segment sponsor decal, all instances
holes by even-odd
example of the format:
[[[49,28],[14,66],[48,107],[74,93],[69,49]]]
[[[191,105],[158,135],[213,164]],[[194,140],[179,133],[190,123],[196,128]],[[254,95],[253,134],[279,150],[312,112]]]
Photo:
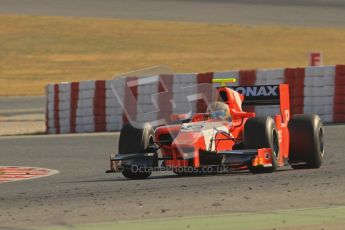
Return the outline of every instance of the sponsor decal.
[[[309,55],[309,66],[322,66],[323,64],[323,56],[321,52],[310,52]]]
[[[278,105],[280,102],[280,98],[279,85],[260,85],[256,86],[244,86],[230,87],[230,88],[239,93],[243,95],[244,95],[244,100],[242,104],[245,105]]]
[[[247,97],[271,97],[269,96],[277,97],[279,93],[278,92],[278,85],[265,85],[261,86],[248,86],[230,87],[232,88],[239,93]]]

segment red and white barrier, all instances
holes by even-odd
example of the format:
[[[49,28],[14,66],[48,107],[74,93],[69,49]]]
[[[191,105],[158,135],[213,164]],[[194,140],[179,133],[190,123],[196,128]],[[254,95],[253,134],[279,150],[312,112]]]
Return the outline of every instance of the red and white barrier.
[[[201,112],[206,110],[207,103],[213,98],[211,85],[201,83],[211,83],[213,78],[226,78],[233,77],[239,80],[234,85],[258,85],[288,83],[290,88],[291,114],[306,113],[316,113],[320,115],[324,122],[345,122],[345,64],[336,66],[256,70],[231,71],[212,73],[162,75],[145,78],[131,77],[108,80],[75,82],[69,83],[51,84],[46,87],[46,121],[47,133],[72,133],[110,131],[119,131],[124,123],[133,120],[140,122],[149,121],[154,121],[158,124],[168,120],[172,113]],[[251,107],[246,108],[247,111],[254,111],[259,115],[272,115],[278,112],[278,106]]]

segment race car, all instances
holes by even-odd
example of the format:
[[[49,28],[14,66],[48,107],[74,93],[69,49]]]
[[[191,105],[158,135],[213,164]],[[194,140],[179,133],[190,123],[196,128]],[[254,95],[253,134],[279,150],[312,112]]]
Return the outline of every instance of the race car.
[[[302,114],[290,116],[289,88],[287,84],[273,85],[239,86],[227,86],[226,83],[231,83],[237,79],[213,79],[213,83],[222,83],[216,89],[214,102],[210,103],[204,113],[195,113],[189,118],[182,114],[173,114],[172,117],[176,123],[156,127],[152,127],[148,122],[140,125],[132,123],[125,124],[121,130],[117,154],[110,157],[110,169],[107,173],[122,172],[123,176],[130,179],[144,179],[149,177],[153,171],[166,170],[171,170],[177,174],[182,175],[218,171],[248,170],[252,173],[272,173],[279,167],[289,164],[295,169],[300,168],[317,168],[321,166],[324,153],[324,131],[322,122],[319,116],[314,114],[310,115]],[[259,106],[279,105],[279,113],[273,117],[267,116],[258,116],[254,113],[242,111],[244,106]]]

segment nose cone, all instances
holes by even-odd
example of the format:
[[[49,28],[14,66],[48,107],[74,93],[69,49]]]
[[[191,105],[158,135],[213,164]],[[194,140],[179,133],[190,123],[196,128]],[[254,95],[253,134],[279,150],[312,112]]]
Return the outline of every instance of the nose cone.
[[[203,129],[203,125],[198,123],[192,124],[194,123],[190,123],[188,124],[184,124],[181,128],[180,132],[174,140],[172,144],[173,150],[175,152],[176,156],[181,157],[184,159],[190,159],[195,157],[195,153],[200,149],[204,149],[205,148],[202,129]]]
[[[224,132],[228,133],[229,129],[230,123],[221,121],[213,122],[208,121],[206,122],[199,122],[187,123],[182,125],[180,131],[174,141],[173,144],[177,146],[183,145],[184,146],[193,146],[197,149],[210,150],[214,151],[215,147],[214,140],[217,132]]]

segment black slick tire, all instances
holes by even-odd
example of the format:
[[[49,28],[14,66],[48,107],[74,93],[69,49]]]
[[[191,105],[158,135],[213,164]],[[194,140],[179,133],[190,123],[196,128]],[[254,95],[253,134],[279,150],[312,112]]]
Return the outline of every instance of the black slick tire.
[[[290,136],[289,157],[289,161],[294,169],[309,168],[321,168],[322,162],[324,155],[324,132],[323,125],[321,119],[318,115],[313,114],[311,115],[302,114],[300,115],[294,115],[290,121],[288,126],[289,128]],[[294,164],[299,163],[301,164]]]
[[[150,146],[154,139],[154,131],[151,125],[150,126],[147,122],[139,127],[135,127],[129,123],[128,123],[123,126],[120,134],[118,152],[120,154],[128,154],[141,153],[143,154],[149,151]],[[148,171],[136,171],[134,172],[130,166],[124,166],[122,173],[124,177],[131,179],[144,179],[148,178],[152,173]]]

